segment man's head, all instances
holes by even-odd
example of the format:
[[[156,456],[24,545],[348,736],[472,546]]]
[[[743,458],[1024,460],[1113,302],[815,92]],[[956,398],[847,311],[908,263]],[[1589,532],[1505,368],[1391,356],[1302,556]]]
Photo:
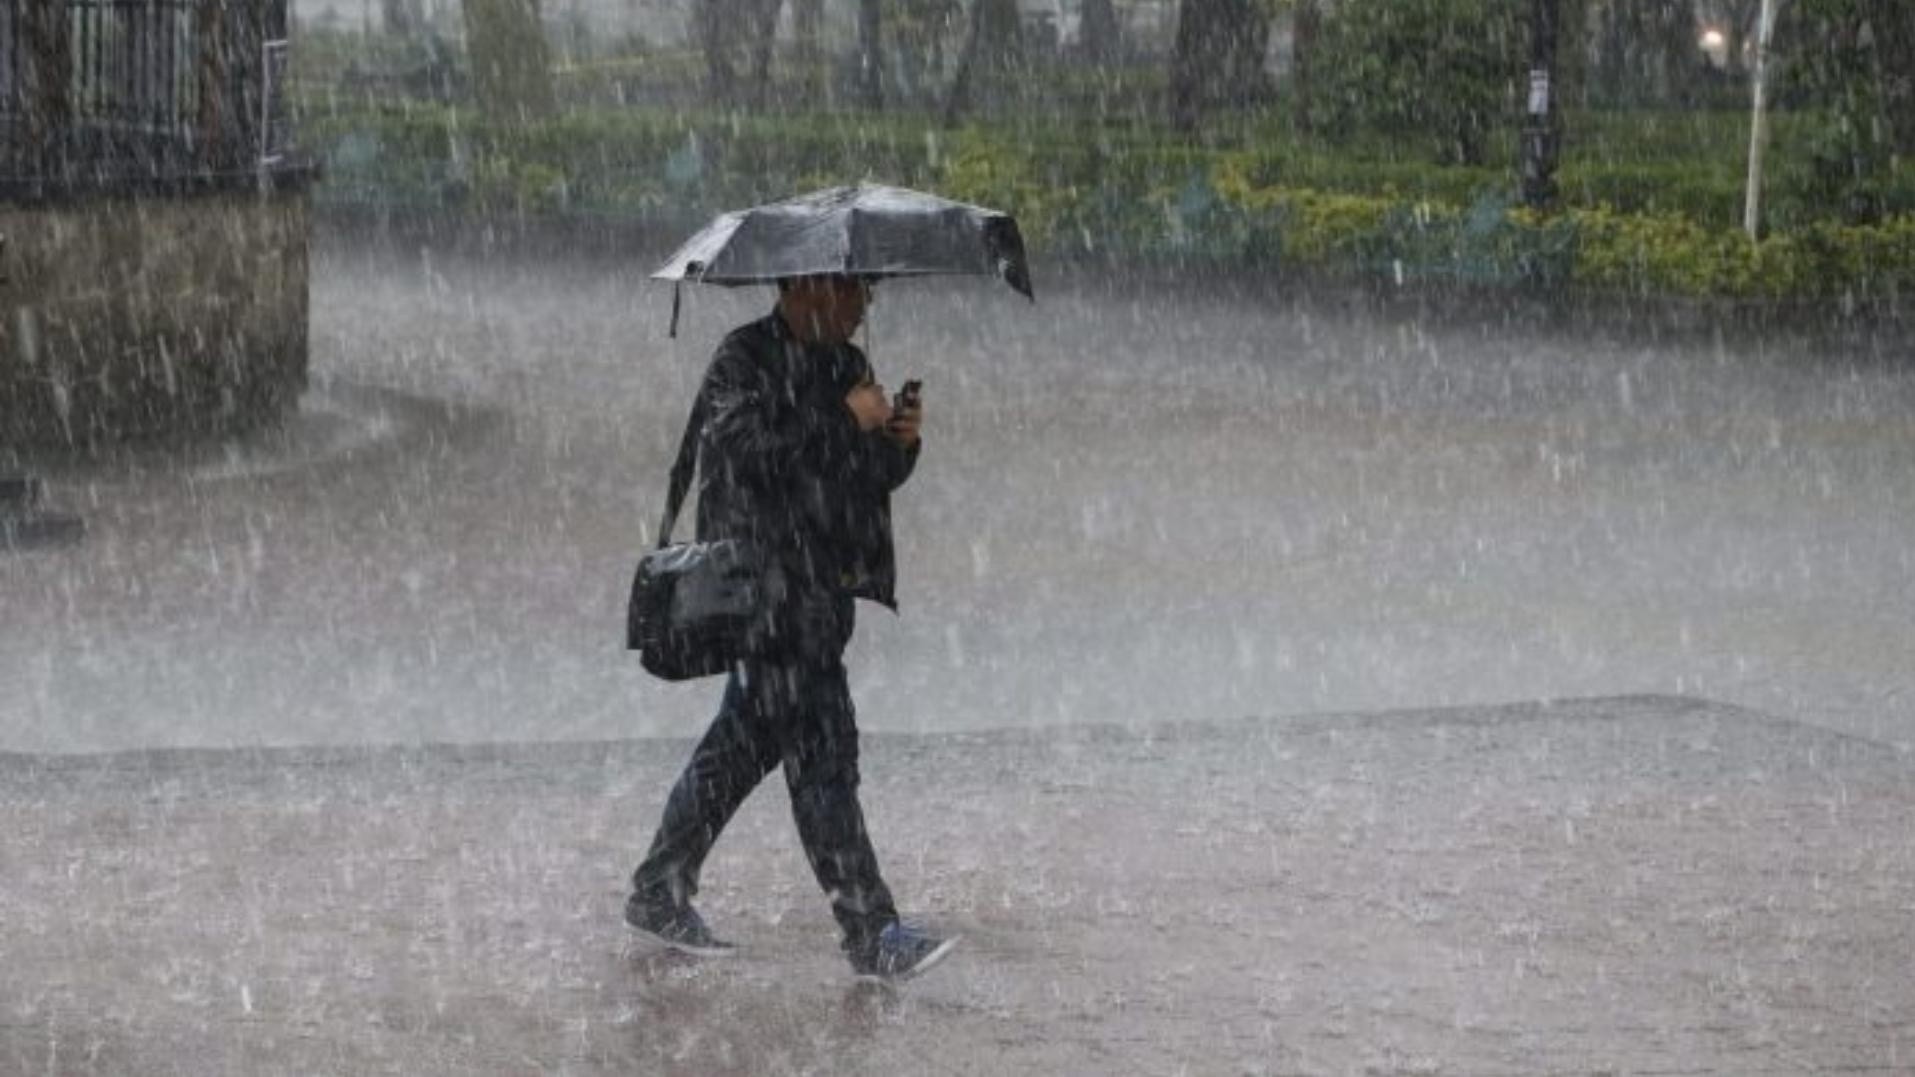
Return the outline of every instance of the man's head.
[[[846,343],[861,324],[871,300],[872,282],[866,278],[832,274],[780,279],[778,310],[794,333],[806,342],[832,345]]]

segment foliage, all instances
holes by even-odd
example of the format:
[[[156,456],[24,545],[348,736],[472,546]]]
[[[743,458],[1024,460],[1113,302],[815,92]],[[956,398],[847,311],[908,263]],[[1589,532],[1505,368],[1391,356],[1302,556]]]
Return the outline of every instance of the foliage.
[[[1676,0],[1602,0],[1591,5],[1587,24],[1589,67],[1585,98],[1611,105],[1668,105],[1747,104],[1747,84],[1726,72],[1719,72],[1705,59],[1696,39],[1697,5]]]
[[[1492,189],[1481,192],[1464,213],[1450,207],[1426,203],[1393,207],[1378,230],[1362,245],[1367,269],[1399,282],[1413,278],[1452,280],[1474,284],[1547,290],[1561,287],[1569,280],[1576,256],[1577,230],[1574,219],[1512,212],[1510,192]]]
[[[1635,292],[1768,298],[1854,295],[1915,294],[1915,216],[1898,217],[1865,226],[1819,223],[1796,232],[1775,234],[1755,243],[1733,230],[1709,230],[1680,217],[1632,215],[1599,209],[1573,212],[1581,244],[1574,274],[1578,283],[1604,289]]]
[[[501,121],[549,117],[555,106],[549,68],[548,49],[534,0],[463,0],[468,58],[475,95],[482,110]]]
[[[1431,139],[1441,161],[1480,165],[1500,116],[1512,111],[1512,88],[1525,54],[1522,12],[1517,0],[1341,0],[1325,20],[1312,66],[1319,83],[1313,103],[1315,126],[1328,131],[1356,129]]]
[[[1588,207],[1603,206],[1623,213],[1677,216],[1712,227],[1731,227],[1739,222],[1745,183],[1741,168],[1699,166],[1693,162],[1652,160],[1634,162],[1573,161],[1558,172],[1558,184],[1568,205]]]
[[[309,145],[324,147],[325,179],[318,196],[507,213],[559,211],[690,222],[717,210],[824,185],[868,179],[918,186],[1014,212],[1033,250],[1055,254],[1106,253],[1141,259],[1212,258],[1342,276],[1399,274],[1510,282],[1567,281],[1578,289],[1655,294],[1750,297],[1915,294],[1915,206],[1870,225],[1812,216],[1807,202],[1778,184],[1782,200],[1800,207],[1777,233],[1754,245],[1735,227],[1740,194],[1731,167],[1678,160],[1634,166],[1615,158],[1572,159],[1562,172],[1569,210],[1548,218],[1503,206],[1504,172],[1368,157],[1290,142],[1222,150],[1042,124],[946,130],[907,115],[749,118],[737,114],[578,109],[541,124],[489,123],[468,110],[431,105],[365,111],[336,105],[307,109],[300,126]]]
[[[469,83],[464,51],[435,28],[411,36],[366,35],[327,24],[308,24],[299,30],[298,45],[290,51],[290,77],[295,85],[328,87],[333,91],[403,100],[449,100],[465,93]]]
[[[1915,83],[1908,72],[1915,69],[1915,4],[1905,0],[1800,0],[1787,10],[1786,21],[1778,31],[1783,69],[1782,90],[1825,110],[1828,121],[1818,128],[1808,146],[1804,182],[1821,201],[1840,207],[1849,221],[1873,221],[1895,210],[1891,188],[1899,156],[1915,156]]]
[[[1572,134],[1558,178],[1565,202],[1571,206],[1604,206],[1631,213],[1680,215],[1710,228],[1735,226],[1742,218],[1750,121],[1745,107],[1733,112],[1575,112],[1565,122]],[[1820,221],[1852,221],[1858,219],[1846,197],[1829,183],[1818,150],[1839,121],[1824,109],[1800,108],[1774,114],[1763,213],[1766,225],[1777,230],[1795,230]],[[1915,213],[1915,161],[1890,161],[1867,180],[1868,199],[1876,217]]]
[[[1014,206],[1026,241],[1039,247],[1049,245],[1068,224],[1064,208],[1076,200],[1076,188],[1068,184],[1058,184],[1035,153],[1023,152],[978,130],[964,131],[943,172],[940,190],[954,199],[1001,206]]]
[[[884,177],[903,183],[930,183],[937,144],[926,140],[922,128],[903,124],[824,122],[795,124],[723,114],[577,109],[537,125],[490,121],[467,110],[427,105],[371,110],[309,107],[300,119],[303,142],[319,148],[330,183],[391,188],[406,201],[459,201],[504,187],[523,192],[540,176],[563,185],[565,206],[596,211],[632,211],[632,192],[644,192],[637,209],[671,201],[690,213],[773,196],[813,179],[829,178],[832,183]],[[846,171],[846,161],[859,162],[859,171]],[[510,199],[489,198],[488,205],[506,204]]]
[[[1255,99],[1265,91],[1263,65],[1270,28],[1269,10],[1260,0],[1180,0],[1171,69],[1171,109],[1179,125],[1197,126],[1205,109],[1215,104],[1238,104]]]

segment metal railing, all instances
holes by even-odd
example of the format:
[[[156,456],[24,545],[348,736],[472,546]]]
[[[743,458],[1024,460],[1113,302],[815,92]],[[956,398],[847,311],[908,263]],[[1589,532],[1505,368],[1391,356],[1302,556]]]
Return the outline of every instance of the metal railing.
[[[286,134],[283,94],[287,0],[7,0],[0,8],[0,193],[54,194],[63,190],[136,187],[258,172],[284,155]]]

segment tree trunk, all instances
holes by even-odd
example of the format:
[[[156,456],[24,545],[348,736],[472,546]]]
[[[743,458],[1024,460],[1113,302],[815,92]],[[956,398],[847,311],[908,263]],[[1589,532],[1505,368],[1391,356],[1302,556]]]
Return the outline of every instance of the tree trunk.
[[[1002,80],[1018,78],[1022,56],[1022,46],[1016,0],[973,0],[970,25],[944,109],[944,121],[947,126],[954,125],[962,112],[971,105],[978,77]]]
[[[944,126],[955,126],[963,110],[968,107],[971,82],[978,52],[982,43],[982,22],[986,16],[984,0],[972,0],[970,24],[947,97],[943,113]]]
[[[706,60],[706,95],[711,102],[722,105],[734,104],[737,87],[731,52],[731,35],[733,31],[734,4],[727,0],[694,0],[694,34]]]
[[[1177,125],[1194,131],[1207,107],[1216,103],[1241,103],[1261,91],[1263,55],[1268,42],[1268,18],[1258,0],[1181,0],[1170,78],[1172,119]]]
[[[1013,82],[1022,76],[1026,50],[1020,10],[1016,0],[982,0],[986,15],[980,27],[982,34],[977,60],[980,74],[992,80],[995,89],[1012,90],[1016,88]]]
[[[755,109],[761,111],[769,107],[771,100],[771,70],[778,20],[783,0],[758,0],[756,8],[757,25],[754,29],[754,42],[752,60],[752,102]]]
[[[1106,64],[1116,59],[1119,53],[1121,32],[1112,0],[1083,0],[1079,31],[1079,48],[1085,60],[1093,64]]]
[[[396,36],[409,37],[421,31],[426,24],[421,0],[381,0],[384,26],[387,33]]]
[[[469,62],[475,94],[482,113],[495,121],[514,122],[550,115],[556,108],[550,75],[547,48],[539,18],[537,0],[463,0]]]
[[[1292,83],[1294,123],[1297,129],[1307,133],[1313,129],[1313,68],[1317,43],[1322,25],[1322,9],[1319,0],[1299,0],[1294,10],[1293,35],[1293,60]]]
[[[1695,9],[1683,0],[1610,0],[1600,18],[1603,24],[1598,65],[1606,90],[1618,100],[1633,102],[1674,103],[1691,95],[1701,67],[1696,35]]]
[[[875,110],[883,108],[883,57],[881,43],[882,17],[881,0],[859,0],[858,13],[858,83],[860,98],[865,107]]]
[[[20,26],[22,71],[18,75],[25,98],[24,107],[30,158],[29,171],[43,176],[64,170],[62,160],[71,124],[71,43],[65,0],[28,0]]]
[[[1625,28],[1623,15],[1614,0],[1602,4],[1599,10],[1594,67],[1596,83],[1604,100],[1612,102],[1621,98],[1626,77],[1627,57],[1625,46]]]
[[[1730,5],[1724,31],[1725,45],[1725,70],[1739,82],[1745,81],[1749,69],[1748,58],[1745,54],[1749,46],[1751,25],[1744,11],[1738,9],[1739,5]]]
[[[1670,0],[1654,0],[1651,21],[1666,101],[1685,104],[1693,101],[1702,63],[1697,43],[1694,7],[1689,4]]]
[[[1215,20],[1216,0],[1183,0],[1180,4],[1170,74],[1170,111],[1173,124],[1186,131],[1194,130],[1203,112],[1204,72],[1201,65],[1206,64],[1205,48],[1218,34],[1210,24]]]
[[[1905,156],[1915,155],[1915,0],[1876,0],[1870,15],[1870,24],[1875,37],[1882,113],[1888,125],[1891,142],[1898,154]]]
[[[227,38],[228,22],[224,12],[225,0],[201,0],[198,6],[195,33],[199,62],[195,78],[199,106],[198,135],[202,163],[217,167],[223,166],[230,147],[228,134],[232,124],[234,102],[230,100],[228,71],[231,43]]]
[[[795,56],[800,73],[800,84],[804,95],[814,104],[820,103],[825,95],[826,78],[823,68],[824,59],[820,45],[824,11],[823,0],[793,0]]]

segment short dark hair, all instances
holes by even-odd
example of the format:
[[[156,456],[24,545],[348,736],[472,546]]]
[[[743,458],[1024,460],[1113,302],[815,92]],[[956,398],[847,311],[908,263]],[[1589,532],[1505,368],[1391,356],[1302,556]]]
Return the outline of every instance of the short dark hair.
[[[867,288],[877,283],[878,277],[866,275],[834,272],[823,272],[790,277],[777,278],[776,283],[781,294],[788,291],[800,283],[814,281],[849,281],[863,283]]]

